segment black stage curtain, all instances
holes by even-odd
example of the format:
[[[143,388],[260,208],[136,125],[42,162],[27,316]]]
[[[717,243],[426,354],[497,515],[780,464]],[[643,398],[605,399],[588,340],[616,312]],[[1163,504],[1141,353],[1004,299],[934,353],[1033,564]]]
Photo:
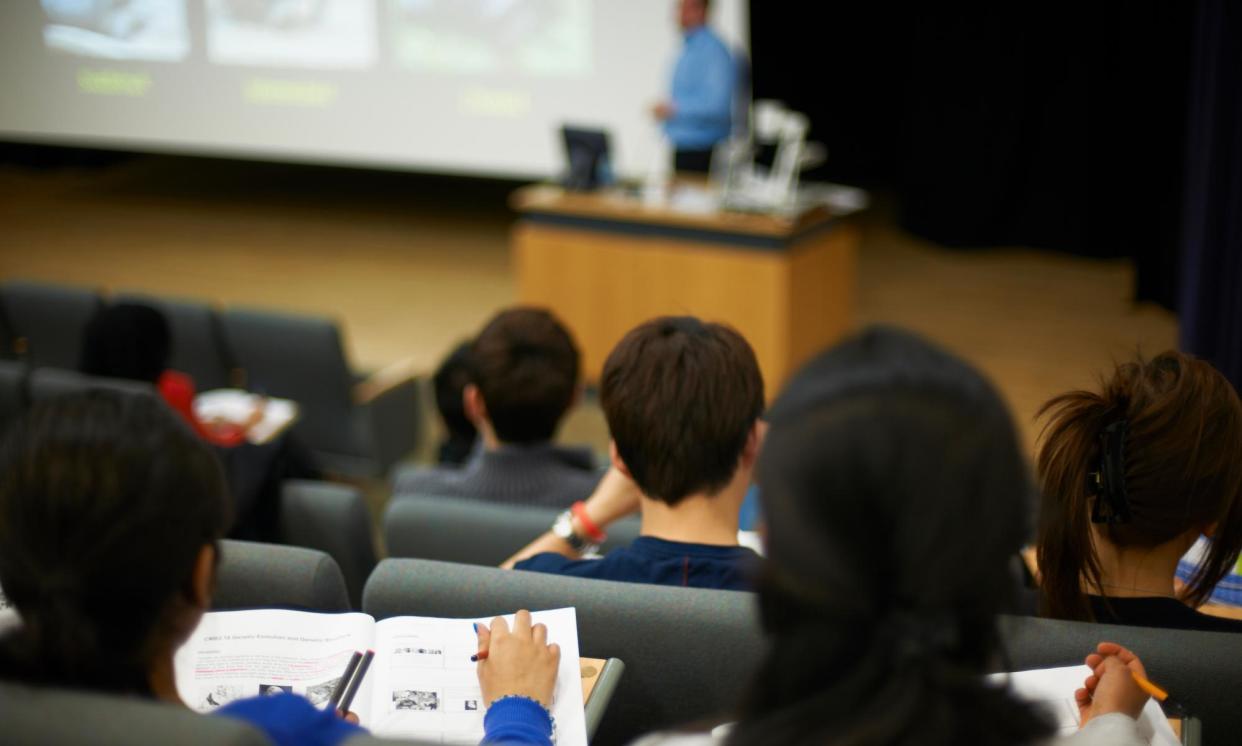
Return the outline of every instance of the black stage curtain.
[[[1233,0],[1200,0],[1196,22],[1187,155],[1185,217],[1182,248],[1181,331],[1183,349],[1211,360],[1237,387],[1242,388],[1242,265],[1242,42],[1242,6]]]
[[[1181,216],[1185,114],[1193,4],[1151,0],[1097,2],[987,2],[820,2],[813,21],[796,4],[751,2],[755,97],[779,99],[812,118],[811,137],[828,145],[829,163],[810,176],[885,189],[894,195],[900,225],[918,235],[956,248],[1019,245],[1107,257],[1130,256],[1138,265],[1135,298],[1174,305]]]

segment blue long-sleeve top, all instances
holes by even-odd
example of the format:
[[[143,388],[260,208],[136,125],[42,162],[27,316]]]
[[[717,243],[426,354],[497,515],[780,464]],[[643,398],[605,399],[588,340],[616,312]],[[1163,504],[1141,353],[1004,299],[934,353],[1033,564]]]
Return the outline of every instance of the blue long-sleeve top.
[[[496,701],[489,707],[484,719],[485,733],[482,746],[520,745],[551,746],[552,740],[553,723],[547,710],[533,700],[523,697],[506,697]]]
[[[663,123],[665,132],[676,149],[705,150],[728,137],[731,131],[732,108],[737,76],[736,61],[724,42],[705,26],[700,26],[686,34],[683,49],[674,69],[671,94],[672,116]]]

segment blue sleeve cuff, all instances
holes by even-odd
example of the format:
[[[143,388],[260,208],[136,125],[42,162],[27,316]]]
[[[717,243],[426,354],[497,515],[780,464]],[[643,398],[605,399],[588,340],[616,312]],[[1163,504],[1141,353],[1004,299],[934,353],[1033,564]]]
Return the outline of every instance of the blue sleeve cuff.
[[[528,698],[511,696],[496,700],[489,708],[484,718],[484,731],[483,744],[535,744],[541,746],[551,746],[553,726],[551,716],[543,706]]]

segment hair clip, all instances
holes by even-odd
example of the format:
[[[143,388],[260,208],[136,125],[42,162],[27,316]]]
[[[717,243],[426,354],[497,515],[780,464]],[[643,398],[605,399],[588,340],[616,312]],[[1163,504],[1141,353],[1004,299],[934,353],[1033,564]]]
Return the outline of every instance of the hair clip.
[[[1091,519],[1093,523],[1122,524],[1132,522],[1132,516],[1125,481],[1125,440],[1128,433],[1128,420],[1121,419],[1105,427],[1100,435],[1101,445],[1101,459],[1100,470],[1088,473],[1088,490],[1097,497],[1093,504]]]

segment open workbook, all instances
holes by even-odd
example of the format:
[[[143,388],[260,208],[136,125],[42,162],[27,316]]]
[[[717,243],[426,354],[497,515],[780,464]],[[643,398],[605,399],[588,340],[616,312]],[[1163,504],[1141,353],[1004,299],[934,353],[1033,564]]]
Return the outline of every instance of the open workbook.
[[[1086,665],[1073,666],[1032,670],[1003,674],[994,674],[989,677],[993,681],[1005,683],[1018,698],[1040,704],[1056,719],[1061,735],[1070,735],[1080,728],[1080,717],[1074,693],[1092,672]],[[1143,739],[1153,746],[1180,746],[1181,741],[1175,734],[1158,703],[1150,698],[1138,720],[1139,732]]]
[[[319,707],[327,702],[353,651],[375,650],[375,657],[350,709],[358,715],[362,725],[378,735],[456,744],[477,744],[482,737],[484,708],[475,665],[469,658],[478,650],[473,622],[490,623],[490,619],[449,619],[418,617],[396,617],[377,622],[368,615],[356,613],[328,614],[282,610],[209,612],[176,657],[177,687],[184,702],[204,713],[235,699],[285,691],[303,695]],[[575,609],[534,612],[533,621],[547,625],[549,641],[560,645],[561,655],[553,706],[557,743],[561,746],[587,746]]]

